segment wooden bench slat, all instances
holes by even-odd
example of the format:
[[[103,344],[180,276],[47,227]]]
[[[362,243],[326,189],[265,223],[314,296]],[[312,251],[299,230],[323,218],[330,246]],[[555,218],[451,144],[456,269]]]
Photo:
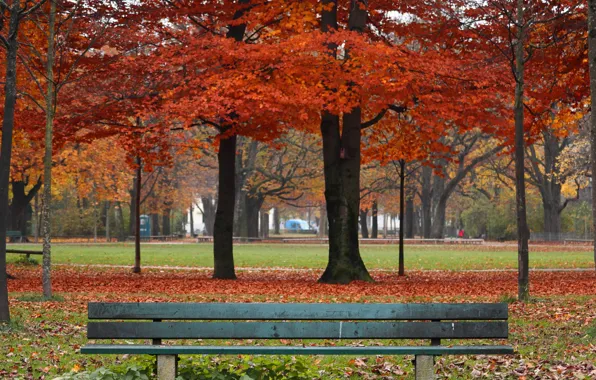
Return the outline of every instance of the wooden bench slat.
[[[514,354],[512,346],[493,345],[487,346],[395,346],[349,347],[314,347],[292,346],[173,346],[151,345],[87,345],[81,348],[81,353],[86,354],[139,354],[162,355],[203,354],[223,355],[228,354],[235,355],[239,354],[266,355],[385,355],[435,355],[450,354],[454,355],[481,354],[489,355],[494,354]]]
[[[508,316],[508,307],[507,303],[487,304],[324,304],[240,303],[89,303],[88,310],[88,319],[129,319],[206,320],[389,320],[506,320]]]
[[[433,338],[451,339],[508,338],[508,327],[506,322],[359,322],[171,322],[89,322],[88,327],[88,339],[255,339],[429,339]]]

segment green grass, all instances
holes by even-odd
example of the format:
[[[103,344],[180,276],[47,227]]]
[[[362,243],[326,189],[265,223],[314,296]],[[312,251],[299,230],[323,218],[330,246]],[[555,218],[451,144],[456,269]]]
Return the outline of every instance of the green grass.
[[[435,247],[407,246],[405,252],[406,267],[412,270],[452,270],[513,269],[517,268],[517,254],[512,247],[510,251],[492,250],[488,247],[476,246],[465,247],[455,246],[439,246]],[[247,244],[234,246],[234,258],[237,267],[325,268],[328,254],[327,247],[322,245],[268,244]],[[112,244],[88,245],[54,244],[52,252],[52,262],[62,264],[95,264],[132,265],[134,254],[134,244]],[[213,267],[212,244],[142,244],[142,265]],[[591,251],[577,251],[568,252],[530,252],[530,268],[593,268],[593,256]],[[361,247],[362,256],[369,269],[397,269],[398,246],[394,245],[366,245]],[[22,255],[8,254],[8,262],[16,262]],[[11,245],[11,248],[27,248],[31,249],[31,245]]]

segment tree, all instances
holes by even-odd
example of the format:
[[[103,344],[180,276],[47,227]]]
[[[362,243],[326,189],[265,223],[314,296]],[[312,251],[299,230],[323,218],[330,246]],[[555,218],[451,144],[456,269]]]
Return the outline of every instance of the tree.
[[[591,108],[590,119],[590,153],[592,169],[592,173],[596,173],[596,113],[593,111],[596,110],[596,0],[588,0],[588,56],[590,79]],[[592,204],[593,228],[596,232],[596,186],[592,186]],[[594,258],[595,270],[596,268],[596,234],[594,234]]]
[[[6,230],[8,203],[8,189],[10,173],[14,119],[17,97],[17,58],[19,45],[17,38],[22,21],[42,6],[45,1],[41,1],[22,4],[20,0],[0,1],[1,16],[0,31],[4,30],[5,21],[8,21],[8,30],[1,36],[0,41],[6,52],[6,72],[4,82],[4,109],[2,127],[2,136],[0,156],[0,210],[3,210],[0,220],[0,321],[10,321],[6,267]]]

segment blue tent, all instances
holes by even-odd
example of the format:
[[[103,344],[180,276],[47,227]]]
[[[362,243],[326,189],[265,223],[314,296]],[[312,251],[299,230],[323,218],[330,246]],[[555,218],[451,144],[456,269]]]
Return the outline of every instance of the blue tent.
[[[286,230],[293,231],[309,230],[310,229],[308,224],[307,221],[302,220],[298,219],[290,219],[285,222],[284,227]]]

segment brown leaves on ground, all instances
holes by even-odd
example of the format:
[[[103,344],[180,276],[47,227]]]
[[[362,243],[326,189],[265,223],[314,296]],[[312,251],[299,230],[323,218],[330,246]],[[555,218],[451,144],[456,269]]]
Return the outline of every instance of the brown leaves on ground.
[[[307,300],[319,298],[324,295],[336,297],[338,301],[361,300],[371,296],[392,297],[430,296],[443,297],[461,296],[474,297],[517,295],[517,272],[457,272],[441,271],[409,272],[407,276],[401,278],[395,273],[373,272],[376,283],[355,282],[344,286],[329,285],[316,283],[320,272],[305,270],[272,270],[239,272],[237,281],[212,280],[208,271],[145,270],[140,276],[123,269],[110,269],[57,267],[53,269],[52,278],[54,291],[61,293],[139,294],[140,301],[148,294],[199,294],[258,295]],[[531,294],[535,296],[566,295],[596,295],[596,273],[591,271],[569,272],[531,272]],[[41,288],[41,271],[37,268],[33,269],[13,266],[9,271],[18,278],[9,282],[9,291],[14,292],[38,292]]]

